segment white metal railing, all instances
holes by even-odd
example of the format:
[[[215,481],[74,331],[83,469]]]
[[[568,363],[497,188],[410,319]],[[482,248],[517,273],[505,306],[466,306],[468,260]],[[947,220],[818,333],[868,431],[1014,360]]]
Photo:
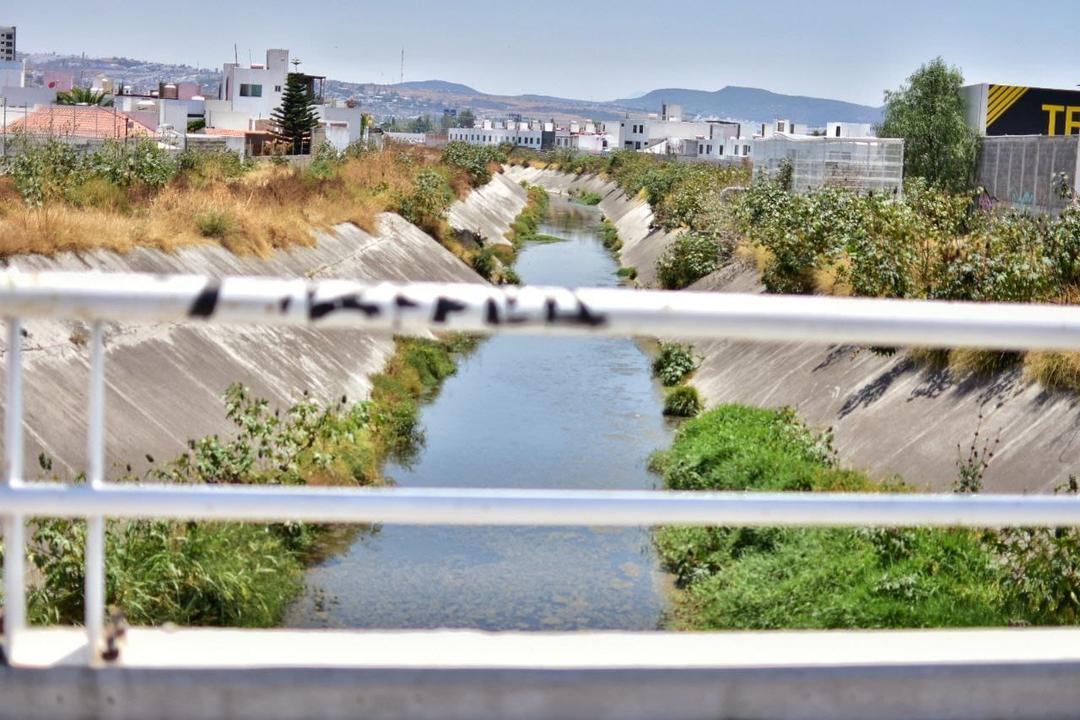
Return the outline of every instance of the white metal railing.
[[[0,316],[7,318],[7,390],[5,410],[5,482],[0,488],[0,508],[5,534],[5,628],[9,654],[25,626],[25,516],[87,518],[85,620],[91,663],[99,662],[104,618],[104,518],[151,518],[469,525],[574,525],[609,526],[705,525],[752,526],[1080,526],[1080,499],[1064,496],[1006,496],[701,493],[548,490],[344,489],[231,486],[108,485],[104,482],[105,362],[102,322],[195,322],[349,327],[368,332],[462,331],[738,339],[743,340],[837,342],[905,346],[1080,349],[1080,308],[617,290],[430,284],[361,284],[335,280],[321,281],[77,273],[0,273]],[[80,486],[51,483],[24,484],[21,321],[30,317],[91,322],[87,484]]]

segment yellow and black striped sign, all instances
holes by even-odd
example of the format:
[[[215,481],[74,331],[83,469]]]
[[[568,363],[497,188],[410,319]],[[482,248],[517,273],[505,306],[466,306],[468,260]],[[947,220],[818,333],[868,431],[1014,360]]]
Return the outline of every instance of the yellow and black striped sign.
[[[991,136],[1010,135],[1065,135],[1080,134],[1080,92],[1074,91],[1003,85],[989,85],[986,115],[986,134]]]

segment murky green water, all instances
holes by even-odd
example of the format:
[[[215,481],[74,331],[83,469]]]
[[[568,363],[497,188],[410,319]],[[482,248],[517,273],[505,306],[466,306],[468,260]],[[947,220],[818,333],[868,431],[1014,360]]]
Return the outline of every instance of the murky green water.
[[[462,627],[490,630],[655,629],[664,613],[667,577],[660,571],[647,529],[537,528],[474,528],[382,526],[308,572],[305,596],[292,607],[286,624],[295,627],[410,628]],[[661,415],[662,393],[651,379],[647,355],[630,339],[572,339],[493,337],[461,363],[458,374],[447,381],[439,397],[422,411],[427,443],[411,467],[392,465],[385,471],[402,487],[425,487],[648,489],[656,485],[645,466],[650,451],[668,444],[671,433]],[[599,213],[553,199],[549,221],[541,231],[569,241],[528,247],[520,255],[516,268],[525,283],[572,286],[614,286],[616,265],[595,237]]]

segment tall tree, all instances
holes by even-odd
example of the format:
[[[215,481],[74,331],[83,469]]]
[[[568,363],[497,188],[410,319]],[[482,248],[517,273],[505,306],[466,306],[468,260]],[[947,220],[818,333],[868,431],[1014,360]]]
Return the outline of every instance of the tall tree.
[[[457,127],[466,128],[470,128],[474,127],[476,118],[472,110],[467,108],[458,113],[457,118]]]
[[[314,101],[302,74],[289,72],[280,107],[273,111],[271,117],[274,127],[274,134],[280,139],[290,143],[292,154],[305,154],[311,151],[311,141],[312,133],[319,123]]]
[[[977,132],[967,124],[965,102],[960,92],[965,80],[959,68],[948,66],[940,56],[919,68],[898,91],[886,91],[884,119],[878,129],[879,136],[904,138],[905,142],[905,172],[907,176],[924,178],[933,186],[956,192],[970,189],[973,179],[978,147]]]

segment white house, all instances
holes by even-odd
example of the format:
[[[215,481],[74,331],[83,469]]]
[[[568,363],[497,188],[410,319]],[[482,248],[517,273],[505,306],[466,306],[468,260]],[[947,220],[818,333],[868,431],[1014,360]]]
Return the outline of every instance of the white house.
[[[229,102],[231,111],[244,113],[254,120],[269,118],[274,109],[279,107],[289,71],[289,51],[285,49],[271,49],[266,52],[266,64],[253,64],[247,67],[236,63],[224,63],[218,99]]]
[[[697,155],[696,141],[703,139],[707,141],[703,150],[703,155],[719,155],[720,136],[716,135],[715,121],[683,121],[680,106],[666,104],[662,106],[660,115],[628,115],[624,120],[620,121],[618,146],[622,149],[658,154],[671,154],[691,156]],[[735,127],[737,136],[737,125],[732,123],[719,123],[725,126]],[[704,152],[710,145],[714,145],[712,151]]]
[[[288,49],[271,49],[266,52],[266,63],[245,66],[235,63],[226,63],[223,67],[222,80],[219,86],[218,99],[205,99],[205,120],[207,128],[225,131],[249,132],[264,129],[275,111],[281,104],[290,69],[290,55]],[[309,91],[316,101],[316,109],[326,141],[340,151],[350,144],[361,140],[364,132],[362,110],[357,106],[323,104],[321,86],[325,77],[305,74],[304,78]]]

